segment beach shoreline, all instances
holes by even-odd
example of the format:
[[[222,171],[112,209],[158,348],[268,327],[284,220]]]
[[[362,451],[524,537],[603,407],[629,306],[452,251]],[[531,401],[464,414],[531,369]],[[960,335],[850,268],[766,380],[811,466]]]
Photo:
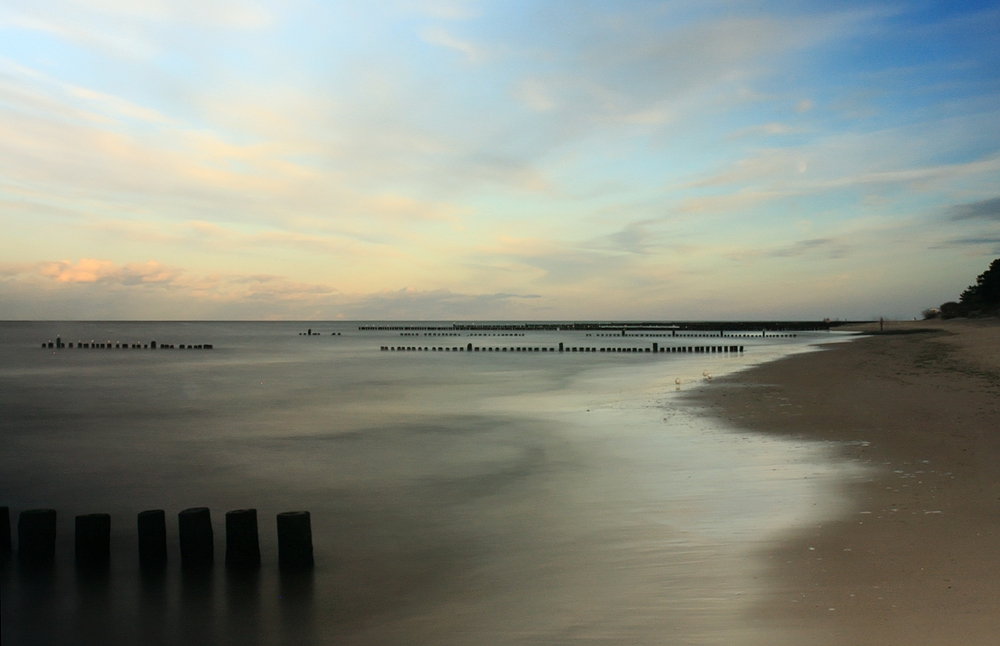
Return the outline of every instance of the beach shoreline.
[[[868,476],[844,485],[853,507],[846,517],[813,525],[767,547],[762,552],[774,580],[748,619],[774,637],[798,644],[995,644],[1000,620],[1000,432],[1000,320],[889,322],[881,335],[876,324],[854,329],[875,334],[847,343],[831,344],[815,352],[797,354],[722,378],[685,396],[687,402],[735,429],[795,439],[832,443],[842,458],[867,468]]]

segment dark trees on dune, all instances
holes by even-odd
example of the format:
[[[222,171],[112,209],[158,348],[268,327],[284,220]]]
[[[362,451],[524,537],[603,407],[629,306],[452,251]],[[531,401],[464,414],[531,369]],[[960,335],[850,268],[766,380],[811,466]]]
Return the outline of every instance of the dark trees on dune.
[[[976,284],[970,286],[962,292],[958,302],[949,302],[942,304],[938,310],[926,310],[923,318],[935,318],[939,316],[944,319],[963,317],[1000,316],[1000,257],[991,263],[988,269],[977,277]]]

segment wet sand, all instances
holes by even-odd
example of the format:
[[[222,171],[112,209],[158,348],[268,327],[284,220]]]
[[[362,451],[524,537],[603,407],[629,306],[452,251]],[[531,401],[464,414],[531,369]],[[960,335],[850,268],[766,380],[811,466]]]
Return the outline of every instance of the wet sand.
[[[1000,640],[1000,321],[959,321],[887,323],[884,334],[828,346],[820,352],[795,355],[720,379],[688,396],[690,402],[737,428],[781,436],[834,443],[843,457],[871,469],[867,477],[843,486],[855,507],[841,520],[819,524],[778,542],[760,554],[775,580],[747,621],[792,644],[852,645],[995,644]]]

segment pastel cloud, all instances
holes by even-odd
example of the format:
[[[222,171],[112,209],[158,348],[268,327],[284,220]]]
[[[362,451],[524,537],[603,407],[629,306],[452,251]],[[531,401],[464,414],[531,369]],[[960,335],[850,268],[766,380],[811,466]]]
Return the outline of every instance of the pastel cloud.
[[[153,261],[142,263],[129,263],[123,266],[117,266],[111,261],[84,258],[75,263],[68,261],[41,263],[38,267],[38,273],[49,278],[58,283],[87,283],[108,282],[126,285],[156,283],[170,283],[178,276],[178,272]]]

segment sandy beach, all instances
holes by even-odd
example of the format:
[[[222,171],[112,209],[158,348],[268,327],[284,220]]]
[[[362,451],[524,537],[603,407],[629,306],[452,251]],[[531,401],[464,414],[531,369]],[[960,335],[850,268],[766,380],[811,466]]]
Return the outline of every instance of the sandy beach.
[[[833,442],[844,459],[863,464],[871,473],[841,492],[855,502],[847,518],[818,525],[788,538],[762,554],[777,582],[748,620],[800,644],[996,644],[1000,633],[1000,321],[949,321],[886,323],[884,333],[779,360],[719,380],[692,393],[688,400],[736,428],[794,438]],[[861,330],[875,333],[878,324]]]

